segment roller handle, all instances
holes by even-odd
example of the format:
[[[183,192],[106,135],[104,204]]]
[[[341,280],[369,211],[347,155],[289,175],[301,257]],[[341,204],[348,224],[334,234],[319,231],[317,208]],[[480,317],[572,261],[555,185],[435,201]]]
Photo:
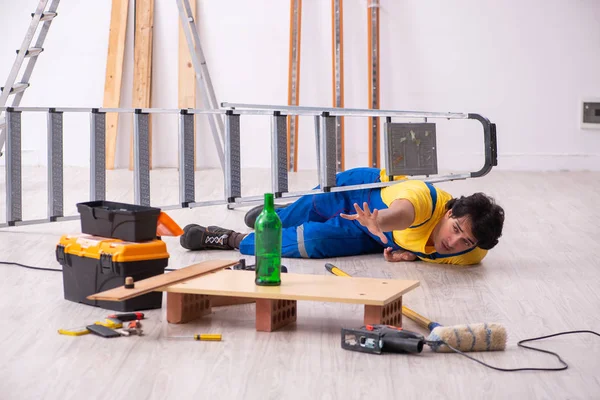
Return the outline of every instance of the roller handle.
[[[352,276],[348,274],[330,263],[326,263],[325,266],[326,269],[331,273],[337,276],[350,277]]]
[[[431,331],[436,327],[441,326],[438,322],[434,322],[419,314],[405,306],[402,306],[402,314],[407,317],[416,322],[421,326]]]

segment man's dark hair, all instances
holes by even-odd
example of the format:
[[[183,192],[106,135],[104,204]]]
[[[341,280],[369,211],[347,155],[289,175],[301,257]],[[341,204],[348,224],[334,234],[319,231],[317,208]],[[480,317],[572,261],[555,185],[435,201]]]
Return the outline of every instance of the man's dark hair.
[[[477,246],[482,249],[488,250],[493,248],[497,243],[502,234],[504,219],[504,212],[503,208],[496,204],[494,199],[482,193],[476,193],[466,197],[454,198],[446,203],[446,209],[451,209],[453,218],[460,218],[467,215],[471,221],[473,234],[477,242]]]

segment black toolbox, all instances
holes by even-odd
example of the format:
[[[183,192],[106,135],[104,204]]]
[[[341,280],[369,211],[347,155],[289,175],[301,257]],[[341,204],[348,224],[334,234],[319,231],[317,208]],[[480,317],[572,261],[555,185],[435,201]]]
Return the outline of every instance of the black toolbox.
[[[127,241],[136,242],[150,241],[156,238],[157,224],[161,209],[157,208],[117,202],[105,201],[92,201],[77,204],[77,208],[80,215],[82,233],[108,238],[113,238]]]
[[[140,243],[132,243],[117,239],[81,234],[83,235],[63,235],[56,248],[56,255],[58,262],[62,265],[63,273],[64,299],[72,301],[100,307],[106,309],[118,311],[132,311],[162,308],[162,292],[153,292],[120,302],[87,300],[87,296],[124,285],[126,276],[132,277],[134,282],[164,273],[168,263],[169,256],[166,245],[162,240],[157,239]]]

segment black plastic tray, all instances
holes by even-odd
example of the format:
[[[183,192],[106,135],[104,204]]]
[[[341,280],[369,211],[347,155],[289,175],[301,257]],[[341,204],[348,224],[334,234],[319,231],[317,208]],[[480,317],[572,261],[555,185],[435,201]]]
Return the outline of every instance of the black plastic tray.
[[[81,220],[81,229],[83,233],[102,237],[120,239],[125,241],[140,242],[156,239],[157,221],[162,209],[131,204],[106,201],[93,201],[76,204]]]

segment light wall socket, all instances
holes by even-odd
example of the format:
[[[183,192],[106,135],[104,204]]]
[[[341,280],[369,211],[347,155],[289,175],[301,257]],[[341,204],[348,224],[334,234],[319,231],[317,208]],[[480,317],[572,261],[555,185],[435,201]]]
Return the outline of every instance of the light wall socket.
[[[589,98],[583,100],[581,106],[579,118],[581,126],[581,129],[589,129],[600,130],[600,98]]]

